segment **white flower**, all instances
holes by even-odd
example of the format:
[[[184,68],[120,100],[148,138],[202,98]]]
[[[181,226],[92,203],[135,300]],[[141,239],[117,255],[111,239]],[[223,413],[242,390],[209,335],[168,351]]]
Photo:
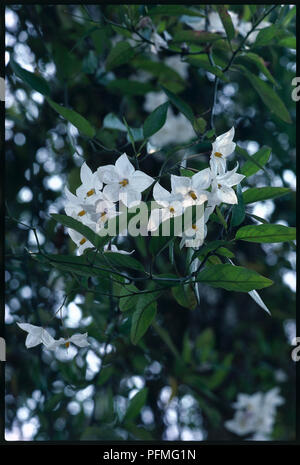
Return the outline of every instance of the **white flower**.
[[[69,191],[67,187],[65,187],[64,191],[67,198],[67,202],[65,206],[65,211],[68,216],[72,216],[75,219],[82,222],[83,224],[87,224],[89,221],[89,214],[92,214],[94,211],[94,205],[88,203],[80,197],[76,196]]]
[[[26,348],[31,348],[43,343],[46,347],[52,344],[55,340],[44,328],[30,324],[26,323],[17,323],[17,324],[20,328],[28,333],[25,343]]]
[[[236,172],[238,168],[238,163],[233,170],[225,172],[224,174],[220,174],[216,175],[212,170],[212,189],[208,196],[208,205],[211,206],[219,205],[222,202],[230,204],[237,204],[238,202],[236,195],[232,187],[240,183],[245,176]]]
[[[181,234],[182,238],[180,244],[180,248],[184,247],[182,246],[189,247],[198,248],[203,244],[206,233],[206,227],[204,223],[203,218],[201,218],[196,221],[196,223],[185,229],[185,231]]]
[[[187,177],[181,176],[171,175],[171,185],[173,194],[181,194],[183,198],[183,207],[186,207],[194,205],[200,205],[204,203],[207,199],[207,194],[203,191],[210,186],[211,176],[211,172],[209,168],[200,171],[191,177]]]
[[[159,226],[159,224],[165,221],[170,218],[175,217],[182,215],[184,208],[182,204],[182,194],[174,194],[169,192],[165,189],[158,183],[156,183],[153,190],[153,197],[158,204],[162,206],[162,208],[152,210],[150,216],[148,224],[148,231],[155,231]]]
[[[75,242],[78,248],[77,251],[78,255],[82,255],[85,249],[86,250],[88,248],[93,248],[94,246],[92,243],[79,233],[73,229],[67,228],[67,231],[71,238],[73,242]]]
[[[103,190],[104,195],[111,201],[114,202],[120,200],[128,207],[131,207],[139,204],[141,200],[141,193],[151,185],[154,181],[154,179],[143,172],[135,169],[128,159],[125,153],[119,157],[114,165],[108,165],[98,168],[97,172],[101,181],[106,184]]]
[[[215,140],[212,145],[212,151],[210,161],[211,166],[214,171],[220,174],[224,174],[226,169],[226,158],[234,152],[236,145],[233,141],[235,131],[233,126],[229,131],[219,136]]]
[[[90,216],[92,221],[95,221],[97,225],[96,224],[96,229],[97,231],[103,227],[106,222],[106,221],[119,215],[120,213],[116,211],[116,204],[109,200],[103,195],[102,199],[97,202],[95,212]]]
[[[112,244],[106,244],[103,249],[105,253],[106,252],[108,253],[111,252],[117,253],[121,254],[130,255],[135,251],[133,250],[130,252],[124,250],[118,249],[118,247],[116,245]]]
[[[238,396],[237,402],[232,405],[236,410],[233,419],[225,422],[225,427],[236,434],[239,435],[254,434],[248,439],[257,440],[269,440],[273,429],[276,415],[276,407],[284,403],[284,399],[279,394],[279,388],[275,387],[266,393],[258,392],[252,395],[240,393]]]
[[[76,192],[76,196],[81,199],[90,202],[94,202],[95,198],[100,192],[103,186],[103,185],[96,173],[92,173],[91,169],[86,165],[88,164],[84,163],[83,164],[80,171],[80,176],[82,185],[77,188]]]
[[[157,32],[153,32],[151,36],[151,40],[153,43],[150,47],[150,51],[155,54],[157,54],[161,49],[168,48],[168,44],[167,41],[162,38]]]
[[[26,348],[31,348],[36,346],[42,344],[49,350],[55,350],[59,346],[64,344],[67,348],[70,342],[71,342],[79,347],[85,347],[89,345],[87,338],[87,333],[83,334],[75,334],[68,339],[62,338],[55,340],[44,328],[26,323],[17,323],[20,328],[28,333],[25,343]]]

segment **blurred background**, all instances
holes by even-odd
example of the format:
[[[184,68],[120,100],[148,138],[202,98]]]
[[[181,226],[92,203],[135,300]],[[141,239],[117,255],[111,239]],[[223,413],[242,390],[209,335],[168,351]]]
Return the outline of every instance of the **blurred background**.
[[[179,440],[239,440],[243,438],[225,429],[224,423],[233,417],[232,404],[240,393],[254,394],[278,387],[285,402],[278,409],[270,438],[277,440],[295,440],[295,365],[290,356],[295,330],[296,253],[292,243],[260,244],[241,242],[235,246],[235,263],[251,268],[273,280],[275,284],[259,293],[273,315],[269,317],[247,294],[229,292],[202,285],[200,289],[200,306],[193,310],[180,305],[168,289],[158,303],[158,322],[172,340],[180,360],[151,327],[136,347],[130,343],[128,319],[117,313],[111,316],[109,298],[94,299],[91,294],[73,293],[63,307],[64,324],[71,330],[89,333],[91,345],[87,349],[61,348],[53,353],[38,347],[28,350],[24,346],[25,335],[15,323],[24,321],[38,325],[47,325],[74,284],[72,276],[34,261],[28,252],[38,250],[32,227],[36,228],[39,242],[46,253],[73,253],[76,247],[62,227],[51,219],[50,213],[64,213],[63,189],[67,184],[73,193],[79,182],[79,169],[85,160],[93,171],[103,164],[114,163],[120,153],[134,154],[125,129],[119,130],[112,113],[138,131],[148,114],[167,99],[159,85],[164,86],[190,104],[196,114],[209,122],[214,88],[214,75],[200,65],[182,60],[180,55],[162,50],[155,54],[146,45],[137,47],[137,56],[119,66],[108,66],[107,59],[112,48],[122,40],[136,46],[132,34],[116,25],[150,14],[144,5],[52,5],[10,5],[6,10],[6,116],[5,125],[6,147],[6,299],[5,314],[7,351],[6,374],[6,440]],[[270,223],[295,226],[295,103],[291,98],[291,82],[296,73],[295,49],[277,44],[275,38],[272,43],[256,50],[276,81],[276,90],[290,113],[293,123],[288,125],[270,111],[243,75],[236,70],[227,72],[228,81],[220,80],[216,97],[215,114],[216,135],[236,126],[235,142],[251,156],[265,145],[273,148],[266,172],[261,170],[246,181],[249,187],[275,186],[291,188],[293,192],[285,196],[248,205],[247,212],[263,218]],[[187,119],[170,105],[166,126],[142,149],[145,160],[141,168],[149,175],[158,176],[166,151],[192,140],[196,135]],[[54,101],[73,108],[97,128],[97,142],[79,134],[78,130],[59,116],[48,104],[43,95],[33,90],[15,75],[9,63],[12,57],[23,68],[48,81]],[[159,34],[173,34],[176,29],[187,28],[183,15],[162,14],[151,16]],[[184,156],[189,167],[200,169],[207,166],[209,154],[195,146],[174,153],[174,163]],[[121,244],[122,248],[135,251],[133,256],[146,265],[149,261],[148,238],[126,237]],[[249,22],[264,11],[264,5],[235,5],[229,7],[239,21]],[[287,5],[275,9],[267,20],[272,24],[282,24],[292,35],[295,31],[295,16],[284,22],[291,8]],[[134,418],[124,420],[124,414],[132,398],[146,387],[149,393]],[[157,272],[168,274],[172,269],[167,248],[156,260]],[[227,63],[229,54],[215,47],[215,59]],[[59,314],[48,324],[58,335],[61,323]],[[216,238],[219,225],[213,222],[208,232],[208,239]],[[239,154],[231,158],[231,166],[245,161]],[[180,268],[182,256],[177,246],[175,256]],[[200,6],[193,6],[205,15],[210,11]],[[245,224],[257,222],[247,214]],[[249,63],[251,71],[258,74],[254,64]],[[243,39],[241,34],[236,37],[237,44]],[[167,177],[163,184],[169,188]]]

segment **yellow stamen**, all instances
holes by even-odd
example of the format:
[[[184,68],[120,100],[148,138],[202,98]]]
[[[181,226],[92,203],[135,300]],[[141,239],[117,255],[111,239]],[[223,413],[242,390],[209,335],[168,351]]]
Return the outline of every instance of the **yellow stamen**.
[[[168,210],[173,214],[175,211],[173,207],[172,207]]]
[[[67,348],[70,346],[70,342],[66,342],[65,345],[66,349]]]
[[[123,187],[124,187],[128,184],[128,180],[127,179],[124,179],[118,183]]]
[[[86,214],[86,212],[87,211],[83,210],[79,212],[78,215],[79,216],[81,217],[82,216]]]
[[[83,237],[80,242],[79,241],[80,245],[83,245],[86,241],[85,237],[84,239]]]
[[[222,187],[221,184],[218,184],[218,188],[221,188]]]
[[[103,221],[104,220],[106,216],[106,212],[101,212],[100,217]]]
[[[197,200],[197,196],[194,191],[190,191],[189,193],[190,197],[194,200]]]
[[[197,227],[194,223],[192,226],[192,229],[197,230]]]
[[[217,157],[222,158],[223,156],[223,154],[219,152],[215,152],[214,155]]]
[[[87,192],[87,196],[89,197],[95,194],[95,189],[92,189]]]

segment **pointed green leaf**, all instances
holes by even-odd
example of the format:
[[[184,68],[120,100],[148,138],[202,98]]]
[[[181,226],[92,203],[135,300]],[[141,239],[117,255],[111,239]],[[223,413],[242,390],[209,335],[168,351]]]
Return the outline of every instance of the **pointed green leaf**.
[[[285,105],[281,99],[273,89],[264,81],[255,75],[239,65],[238,64],[239,68],[243,68],[244,74],[250,82],[267,107],[279,118],[287,123],[291,124],[292,122],[290,115]]]
[[[273,199],[287,194],[292,192],[290,188],[278,187],[263,187],[261,188],[250,188],[243,192],[243,197],[245,205],[246,204],[253,203],[257,201],[261,201],[269,199]]]
[[[252,155],[248,160],[242,167],[239,172],[247,177],[251,176],[254,174],[267,163],[270,157],[271,153],[271,148],[267,147],[262,147],[259,151]]]
[[[33,89],[42,94],[46,96],[50,96],[50,89],[48,84],[46,80],[40,76],[26,70],[19,65],[11,58],[10,61],[10,65],[13,70],[17,76]]]
[[[242,185],[238,184],[236,190],[236,192],[238,200],[238,204],[234,205],[233,206],[232,211],[231,222],[231,226],[234,227],[238,226],[244,221],[245,217],[245,208],[244,203],[241,186]]]
[[[147,118],[144,123],[143,128],[143,133],[145,138],[149,138],[150,137],[161,129],[165,123],[166,122],[168,106],[169,102],[166,102],[155,109]]]
[[[269,279],[261,275],[253,270],[238,266],[227,264],[210,265],[198,274],[196,280],[217,288],[222,288],[231,291],[244,292],[248,292],[254,289],[261,289],[270,286],[273,282]]]
[[[49,98],[47,100],[51,107],[56,111],[63,117],[71,123],[81,132],[88,137],[91,138],[95,137],[96,132],[95,128],[83,117],[75,111],[56,103]]]
[[[235,32],[231,17],[227,10],[226,6],[224,5],[218,5],[216,8],[217,10],[225,30],[227,35],[228,40],[230,41],[234,38]]]
[[[143,388],[138,392],[134,395],[130,401],[129,405],[125,414],[124,421],[128,420],[132,420],[137,417],[140,412],[142,408],[145,404],[147,399],[148,392],[148,388]]]
[[[185,102],[179,97],[172,92],[165,88],[165,87],[161,86],[163,90],[166,94],[168,98],[175,107],[189,120],[193,123],[195,118],[194,115],[192,108]]]
[[[157,299],[157,293],[151,294],[140,294],[135,311],[132,316],[131,335],[131,342],[135,345],[144,335],[154,319],[156,315],[157,309],[157,304],[155,300]]]
[[[251,225],[245,226],[241,228],[237,231],[235,239],[238,240],[243,240],[248,242],[269,243],[274,243],[288,241],[296,239],[296,228],[292,227],[288,227],[283,225],[271,224],[263,224],[259,225]]]
[[[109,71],[129,62],[134,55],[135,55],[135,52],[132,48],[126,41],[121,41],[116,44],[114,48],[112,48],[107,58],[106,65],[106,70]]]

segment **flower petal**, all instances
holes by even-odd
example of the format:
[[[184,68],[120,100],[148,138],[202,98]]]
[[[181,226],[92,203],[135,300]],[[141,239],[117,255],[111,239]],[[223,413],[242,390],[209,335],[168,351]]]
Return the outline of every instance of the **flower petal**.
[[[217,190],[217,194],[220,200],[225,203],[232,204],[237,204],[238,202],[236,195],[234,191],[231,187],[223,186],[222,186]]]
[[[134,166],[132,165],[127,156],[124,152],[117,160],[115,164],[116,169],[119,175],[120,176],[124,178],[128,178],[132,176],[135,170]]]
[[[125,189],[121,189],[120,192],[119,197],[122,202],[129,208],[135,206],[139,204],[141,200],[141,193],[133,189],[129,188]]]
[[[104,187],[103,192],[103,193],[110,201],[115,202],[119,200],[120,189],[121,187],[119,183],[117,182],[118,183],[113,182],[115,183],[108,184]]]
[[[91,180],[93,174],[91,170],[85,162],[84,162],[82,166],[81,167],[80,174],[80,178],[83,184],[89,184],[89,183]]]
[[[165,206],[167,206],[169,203],[171,199],[171,195],[169,191],[168,191],[164,188],[157,182],[154,186],[153,191],[153,198],[159,203]]]
[[[139,192],[142,192],[150,186],[154,181],[154,179],[143,172],[139,170],[136,170],[132,176],[130,178],[130,186],[135,190]]]
[[[191,183],[191,178],[183,176],[181,176],[171,175],[171,187],[172,193],[179,193],[183,195],[190,189]]]
[[[78,346],[79,347],[86,347],[90,345],[90,344],[87,340],[88,333],[83,333],[85,334],[75,334],[70,337],[67,341],[67,342],[69,341]]]
[[[119,182],[120,178],[115,166],[113,165],[108,165],[100,167],[97,170],[97,174],[100,180],[104,183],[109,184],[115,182]]]
[[[206,168],[193,175],[191,179],[191,184],[195,189],[199,189],[199,188],[203,189],[207,189],[210,185],[211,179],[211,172],[210,168]]]

